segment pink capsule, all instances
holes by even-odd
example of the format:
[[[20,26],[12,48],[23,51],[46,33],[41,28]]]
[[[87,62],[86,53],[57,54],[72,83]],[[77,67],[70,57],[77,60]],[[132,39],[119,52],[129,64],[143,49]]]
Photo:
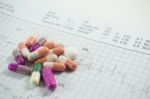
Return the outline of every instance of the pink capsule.
[[[23,74],[30,75],[32,71],[28,66],[15,64],[16,63],[12,63],[8,65],[8,69],[11,71]]]
[[[25,64],[25,60],[23,56],[18,48],[16,48],[15,50],[14,48],[13,55],[18,65],[19,64],[24,65]]]
[[[42,76],[46,85],[48,88],[49,89],[54,90],[55,89],[57,85],[55,80],[54,75],[51,69],[52,68],[47,67],[43,67],[42,72]]]
[[[43,37],[38,40],[37,41],[35,44],[34,43],[30,49],[30,52],[32,52],[39,48],[40,47],[46,42],[46,38],[44,37]]]

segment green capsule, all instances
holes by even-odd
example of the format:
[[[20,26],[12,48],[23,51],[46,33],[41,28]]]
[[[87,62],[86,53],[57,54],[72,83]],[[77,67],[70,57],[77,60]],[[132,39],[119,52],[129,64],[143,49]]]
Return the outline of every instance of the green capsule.
[[[35,63],[33,67],[33,71],[32,69],[33,72],[36,71],[40,72],[42,68],[42,65],[38,63]]]

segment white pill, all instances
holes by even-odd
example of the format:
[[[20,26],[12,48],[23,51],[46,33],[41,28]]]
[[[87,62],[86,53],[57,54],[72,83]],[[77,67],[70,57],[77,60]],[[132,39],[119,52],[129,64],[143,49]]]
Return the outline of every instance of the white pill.
[[[64,52],[64,56],[68,57],[69,59],[74,60],[76,57],[78,53],[78,50],[74,47],[66,47]]]

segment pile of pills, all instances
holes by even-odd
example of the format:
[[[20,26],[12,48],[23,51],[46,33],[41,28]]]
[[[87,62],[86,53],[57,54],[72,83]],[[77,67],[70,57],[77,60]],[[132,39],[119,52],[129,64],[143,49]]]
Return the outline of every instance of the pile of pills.
[[[53,90],[56,88],[57,84],[54,76],[53,71],[63,72],[64,71],[67,69],[74,71],[77,67],[77,63],[74,61],[77,55],[77,49],[73,47],[63,47],[65,46],[61,43],[51,41],[47,41],[45,37],[41,37],[37,39],[36,37],[32,36],[30,36],[27,40],[26,42],[21,42],[19,43],[17,48],[12,52],[15,59],[16,63],[11,63],[8,65],[8,69],[11,71],[24,74],[31,75],[30,82],[30,84],[36,86],[39,84],[42,75],[43,81],[44,79],[45,84],[48,88],[49,89]],[[32,64],[32,66],[28,66],[25,64],[30,63]]]

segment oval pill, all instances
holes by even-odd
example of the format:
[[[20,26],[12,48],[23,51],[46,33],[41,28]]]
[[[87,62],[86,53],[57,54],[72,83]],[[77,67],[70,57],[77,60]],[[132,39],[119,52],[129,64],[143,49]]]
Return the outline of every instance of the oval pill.
[[[28,66],[15,64],[16,63],[12,63],[8,65],[8,69],[11,71],[23,74],[30,75],[32,71]]]
[[[39,48],[41,46],[46,42],[46,38],[45,37],[41,37],[41,39],[40,37],[38,41],[37,39],[37,42],[33,45],[32,46],[30,49],[30,52],[32,52]]]
[[[13,53],[13,58],[14,56],[15,60],[17,63],[18,64],[24,65],[25,64],[25,60],[23,56],[18,48],[14,49],[12,53]]]
[[[56,54],[58,56],[63,54],[64,52],[64,48],[62,47],[59,47],[49,50],[49,54]]]
[[[44,80],[45,84],[48,88],[48,89],[53,90],[55,90],[57,85],[56,82],[55,77],[54,79],[54,75],[51,69],[52,68],[44,67],[43,66],[42,72],[42,76]]]
[[[42,68],[42,65],[40,64],[36,64],[38,63],[34,64],[32,71],[31,77],[30,80],[30,84],[33,85],[37,86],[38,85],[40,81],[40,75],[41,77],[40,73]]]
[[[52,69],[54,71],[63,71],[67,68],[66,67],[64,63],[54,62],[44,62],[43,65],[43,67],[48,67]]]
[[[43,46],[48,48],[51,49],[58,47],[62,47],[65,46],[61,43],[50,41],[46,41],[48,42],[45,42]]]
[[[25,43],[24,42],[20,42],[18,46],[22,54],[26,59],[29,53],[29,51]]]
[[[41,47],[39,48],[33,52],[32,52],[28,55],[28,59],[29,61],[33,61],[37,59],[45,56],[49,53],[49,49],[45,47]]]
[[[62,62],[63,63],[68,67],[70,68],[68,69],[75,70],[77,67],[77,63],[70,59],[62,55],[58,57],[58,62]]]
[[[35,61],[35,63],[40,63],[49,62],[53,62],[57,60],[57,55],[53,54],[49,55],[48,55],[44,57],[40,58]]]

